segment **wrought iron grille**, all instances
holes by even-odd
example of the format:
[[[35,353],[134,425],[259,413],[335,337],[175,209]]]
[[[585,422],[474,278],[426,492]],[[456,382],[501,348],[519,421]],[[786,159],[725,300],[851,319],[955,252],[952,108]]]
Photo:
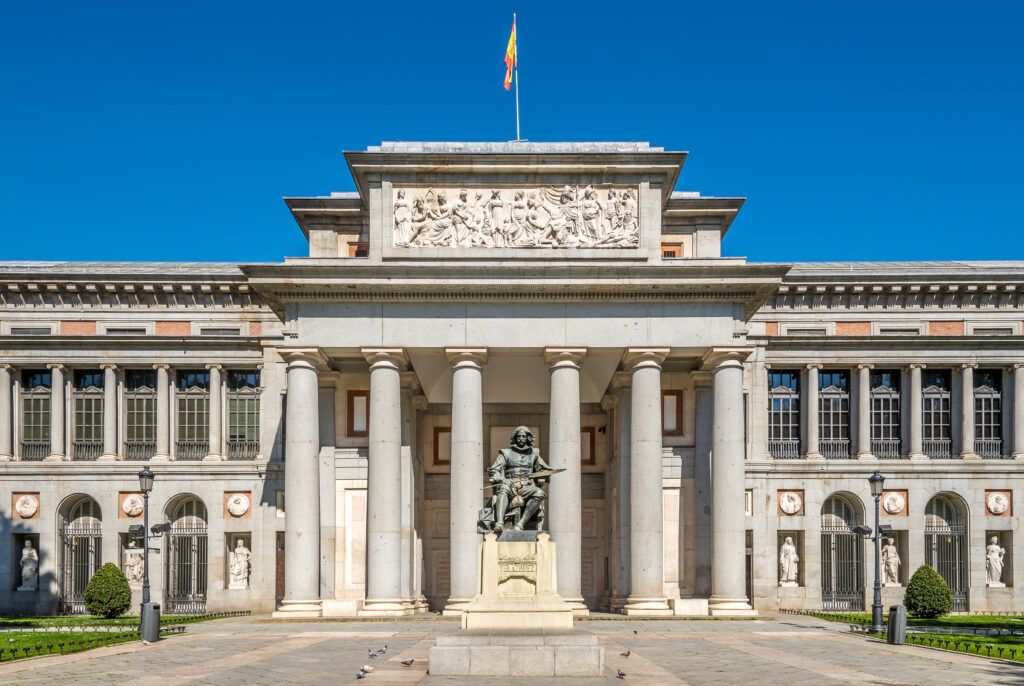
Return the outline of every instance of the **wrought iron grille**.
[[[952,459],[952,444],[951,439],[947,438],[941,439],[925,439],[922,444],[924,453],[933,459]]]
[[[180,461],[194,461],[204,459],[209,453],[209,440],[203,440],[199,441],[193,440],[177,440],[176,447],[175,458]]]
[[[819,442],[819,450],[824,458],[833,459],[849,459],[850,455],[850,443],[849,439],[821,439]]]
[[[900,441],[897,437],[896,439],[871,439],[871,450],[873,455],[879,459],[897,459],[901,458],[901,445]]]
[[[999,459],[1003,458],[1002,444],[1002,440],[998,438],[993,438],[983,439],[975,438],[975,450],[976,454],[983,458],[990,459]]]
[[[862,545],[861,537],[847,527],[821,527],[821,575],[823,610],[862,610],[864,606],[864,589],[861,557]]]
[[[72,442],[73,455],[73,459],[83,461],[96,460],[103,452],[103,440],[76,440]]]
[[[962,524],[944,527],[925,527],[925,554],[927,563],[939,573],[950,587],[953,603],[953,611],[968,611],[968,588],[966,576],[967,566],[964,558],[965,528]]]
[[[166,613],[185,614],[201,614],[206,611],[208,542],[207,528],[203,527],[173,528],[167,535],[166,575],[167,583],[165,606]]]
[[[769,452],[774,459],[799,459],[801,456],[799,439],[781,439],[769,441]]]
[[[48,439],[44,441],[38,440],[27,440],[21,441],[20,455],[22,460],[31,461],[43,460],[50,455],[50,442]]]
[[[227,449],[227,458],[230,460],[250,460],[254,459],[258,456],[260,448],[260,442],[257,440],[241,440],[229,439]]]
[[[156,452],[156,445],[155,441],[146,441],[130,440],[125,442],[125,459],[130,460],[150,460]]]
[[[84,592],[87,584],[101,564],[102,541],[102,527],[97,504],[91,498],[82,498],[72,506],[66,517],[62,517],[60,529],[60,594],[57,608],[61,614],[86,614]]]

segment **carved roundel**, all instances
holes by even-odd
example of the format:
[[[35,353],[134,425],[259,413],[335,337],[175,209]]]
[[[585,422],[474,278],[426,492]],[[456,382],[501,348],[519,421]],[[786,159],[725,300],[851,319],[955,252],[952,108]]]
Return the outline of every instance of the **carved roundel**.
[[[246,495],[241,493],[237,493],[230,496],[227,502],[227,508],[229,513],[235,517],[240,517],[246,514],[249,510],[250,504],[250,498]]]
[[[39,501],[36,496],[27,494],[19,497],[15,504],[15,509],[21,519],[32,519],[38,511],[39,507]]]
[[[1005,493],[996,491],[989,493],[986,498],[986,506],[990,513],[994,515],[1001,515],[1007,511],[1009,507],[1009,499]]]
[[[122,501],[121,508],[125,515],[129,517],[138,517],[143,513],[144,507],[144,500],[141,495],[132,493],[125,496]]]
[[[803,506],[801,494],[793,491],[780,493],[779,500],[779,507],[786,515],[795,515],[801,511]]]
[[[891,515],[902,513],[906,505],[906,500],[901,492],[891,491],[886,494],[882,500],[882,505],[885,512]]]

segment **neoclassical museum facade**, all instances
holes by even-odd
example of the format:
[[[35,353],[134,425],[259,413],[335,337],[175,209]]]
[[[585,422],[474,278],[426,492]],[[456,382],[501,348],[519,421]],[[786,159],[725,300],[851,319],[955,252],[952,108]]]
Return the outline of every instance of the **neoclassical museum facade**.
[[[292,616],[386,616],[438,611],[457,615],[476,591],[477,517],[489,496],[485,471],[517,426],[529,427],[546,462],[561,471],[549,483],[544,516],[557,550],[558,592],[580,613],[736,615],[787,608],[859,609],[871,605],[875,544],[852,529],[875,521],[868,476],[882,473],[881,522],[887,526],[884,603],[898,602],[914,569],[931,563],[951,585],[957,610],[1024,610],[1024,560],[1017,508],[1024,505],[1024,262],[758,263],[721,255],[721,242],[744,200],[674,191],[686,155],[639,143],[388,143],[345,155],[358,191],[285,200],[309,243],[309,256],[262,264],[0,262],[0,614],[83,612],[83,586],[106,561],[125,568],[138,595],[141,546],[130,531],[144,520],[138,473],[147,464],[155,474],[148,521],[170,529],[151,539],[152,595],[166,613],[246,609]]]

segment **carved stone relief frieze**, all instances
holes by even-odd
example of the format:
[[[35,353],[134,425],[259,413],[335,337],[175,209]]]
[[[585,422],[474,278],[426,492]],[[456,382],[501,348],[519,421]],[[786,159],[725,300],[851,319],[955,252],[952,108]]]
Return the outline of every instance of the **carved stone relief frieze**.
[[[393,195],[393,243],[394,247],[493,248],[632,248],[640,245],[637,188],[623,187],[565,185],[556,187],[486,189],[482,188],[396,188]]]

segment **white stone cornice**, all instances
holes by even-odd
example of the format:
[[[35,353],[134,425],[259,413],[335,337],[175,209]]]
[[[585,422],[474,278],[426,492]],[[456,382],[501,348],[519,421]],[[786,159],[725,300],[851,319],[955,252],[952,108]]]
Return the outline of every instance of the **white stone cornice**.
[[[669,347],[647,347],[643,348],[630,348],[625,351],[622,361],[624,367],[628,370],[632,371],[639,367],[648,367],[655,366],[659,368],[667,358],[671,350]]]
[[[543,358],[546,364],[553,368],[565,366],[570,366],[579,367],[587,353],[587,347],[546,347],[543,354]]]

